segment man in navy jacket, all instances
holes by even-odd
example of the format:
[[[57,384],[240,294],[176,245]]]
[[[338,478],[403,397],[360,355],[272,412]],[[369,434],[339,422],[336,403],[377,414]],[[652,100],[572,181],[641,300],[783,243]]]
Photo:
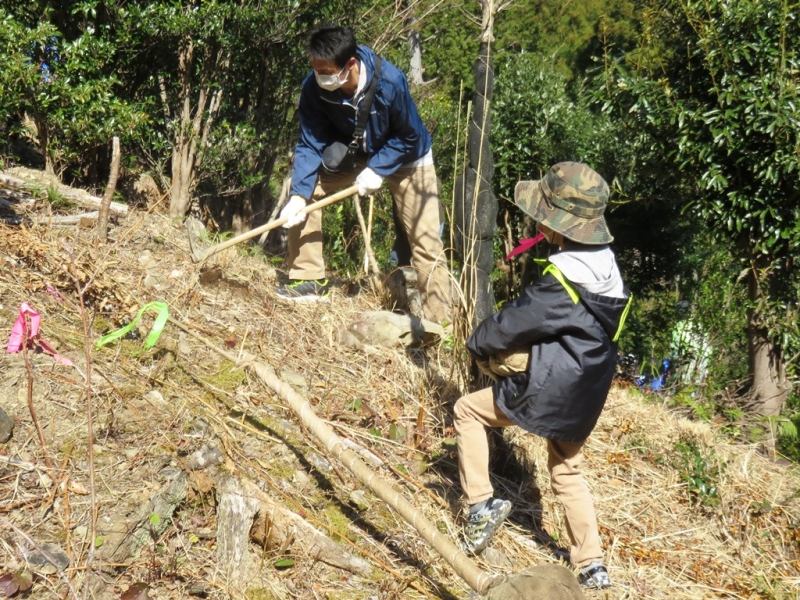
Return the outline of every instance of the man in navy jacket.
[[[313,71],[303,82],[299,104],[300,136],[295,152],[289,201],[281,212],[289,229],[289,283],[279,288],[278,296],[291,300],[319,300],[327,297],[328,285],[322,253],[321,210],[306,215],[303,211],[306,204],[356,183],[362,196],[378,191],[385,179],[394,198],[396,213],[410,244],[412,266],[417,270],[426,318],[438,322],[450,319],[451,299],[449,274],[445,266],[443,245],[441,240],[438,189],[431,147],[431,138],[420,117],[403,73],[391,63],[382,59],[374,98],[353,169],[328,170],[323,165],[323,152],[334,143],[351,144],[360,106],[375,74],[376,54],[367,46],[358,46],[350,28],[324,24],[312,30],[307,43],[307,51]]]

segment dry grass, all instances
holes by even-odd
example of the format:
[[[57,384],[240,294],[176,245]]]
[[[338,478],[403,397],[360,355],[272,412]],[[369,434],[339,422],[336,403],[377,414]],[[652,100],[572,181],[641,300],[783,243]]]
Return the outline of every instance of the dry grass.
[[[415,351],[380,348],[351,349],[338,343],[338,332],[364,311],[376,308],[375,296],[352,285],[336,286],[331,304],[286,306],[274,299],[275,273],[267,261],[228,250],[201,267],[192,263],[183,230],[158,214],[134,213],[111,233],[113,244],[96,246],[90,232],[64,228],[0,228],[0,317],[8,332],[22,302],[28,301],[43,314],[43,336],[76,362],[77,368],[57,366],[49,356],[32,353],[33,397],[55,472],[49,472],[27,405],[27,374],[22,355],[4,355],[0,361],[0,405],[17,420],[13,439],[0,448],[0,564],[10,571],[21,566],[32,543],[56,543],[68,552],[72,563],[64,573],[37,576],[30,597],[88,597],[87,566],[103,581],[96,597],[117,598],[133,581],[149,582],[151,598],[186,598],[195,587],[211,598],[463,598],[469,591],[410,527],[367,492],[368,509],[354,507],[349,496],[358,486],[342,468],[328,466],[323,450],[266,388],[170,324],[154,349],[138,354],[143,339],[126,340],[91,352],[91,386],[85,385],[84,347],[129,319],[146,301],[168,301],[172,316],[228,351],[255,353],[312,402],[318,414],[339,432],[382,458],[381,475],[397,482],[425,515],[456,536],[460,498],[449,408],[464,388],[454,354],[445,346]],[[585,472],[596,501],[614,587],[592,598],[795,598],[800,590],[799,476],[795,468],[766,459],[756,446],[731,445],[710,426],[681,419],[635,392],[614,388],[598,427],[587,446]],[[215,558],[215,499],[211,478],[203,471],[191,471],[191,491],[162,534],[125,566],[102,566],[92,557],[92,514],[96,511],[99,530],[107,518],[144,503],[163,484],[164,469],[183,468],[189,454],[208,443],[219,446],[239,476],[246,477],[375,566],[375,577],[366,580],[305,558],[303,547],[285,549],[297,563],[286,571],[274,568],[279,549],[250,548],[260,568],[246,591],[233,589]],[[557,561],[552,548],[567,539],[564,522],[547,483],[544,446],[533,437],[511,428],[504,436],[522,470],[507,469],[495,479],[498,491],[515,502],[515,510],[493,545],[511,561],[502,567],[482,563],[488,570],[518,570],[535,563]],[[722,464],[717,507],[692,503],[676,443],[688,443],[713,466]],[[94,496],[91,491],[87,410],[94,414]],[[84,292],[91,339],[84,339],[77,289],[89,283]]]

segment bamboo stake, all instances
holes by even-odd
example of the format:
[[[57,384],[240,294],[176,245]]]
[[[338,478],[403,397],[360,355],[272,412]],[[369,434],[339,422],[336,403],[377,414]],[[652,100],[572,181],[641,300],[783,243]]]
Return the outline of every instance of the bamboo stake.
[[[367,266],[371,265],[371,268],[374,275],[380,275],[380,270],[375,259],[371,244],[371,238],[370,231],[367,227],[360,204],[359,196],[355,196],[354,200],[358,221],[364,236],[365,250],[366,260]],[[366,269],[368,273],[370,270]]]

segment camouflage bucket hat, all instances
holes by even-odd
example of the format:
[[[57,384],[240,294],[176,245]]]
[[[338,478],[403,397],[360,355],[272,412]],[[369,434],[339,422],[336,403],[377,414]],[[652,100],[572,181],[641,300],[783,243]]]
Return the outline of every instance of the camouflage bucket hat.
[[[536,181],[519,181],[515,189],[515,203],[526,213],[538,222],[569,239],[584,244],[600,245],[610,243],[613,239],[608,229],[603,215],[608,201],[609,187],[603,178],[591,168],[581,163],[571,162],[562,162],[551,167],[543,179]]]

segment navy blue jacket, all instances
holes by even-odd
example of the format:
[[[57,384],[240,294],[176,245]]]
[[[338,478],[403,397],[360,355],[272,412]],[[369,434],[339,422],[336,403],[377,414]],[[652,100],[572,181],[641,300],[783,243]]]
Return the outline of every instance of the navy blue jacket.
[[[467,348],[475,358],[486,360],[491,356],[503,351],[525,347],[531,349],[531,358],[528,372],[500,379],[493,387],[495,403],[517,426],[542,437],[558,441],[577,442],[585,440],[596,425],[611,385],[617,360],[617,344],[615,339],[629,301],[629,294],[624,298],[616,298],[592,293],[574,284],[577,302],[571,297],[564,285],[551,274],[546,274],[535,283],[527,287],[519,298],[504,305],[500,311],[481,322],[467,341]]]
[[[421,158],[431,149],[431,138],[421,119],[411,95],[405,75],[395,66],[382,58],[382,67],[364,138],[368,166],[379,175],[385,177],[393,173],[404,164]],[[339,90],[327,91],[319,87],[312,71],[303,81],[299,104],[300,138],[296,148],[293,167],[291,193],[310,199],[315,188],[318,172],[321,167],[323,150],[335,140],[347,144],[352,141],[356,118],[356,107]],[[367,82],[359,101],[372,80],[375,66],[375,54],[368,46],[357,46],[357,57],[367,69]]]

